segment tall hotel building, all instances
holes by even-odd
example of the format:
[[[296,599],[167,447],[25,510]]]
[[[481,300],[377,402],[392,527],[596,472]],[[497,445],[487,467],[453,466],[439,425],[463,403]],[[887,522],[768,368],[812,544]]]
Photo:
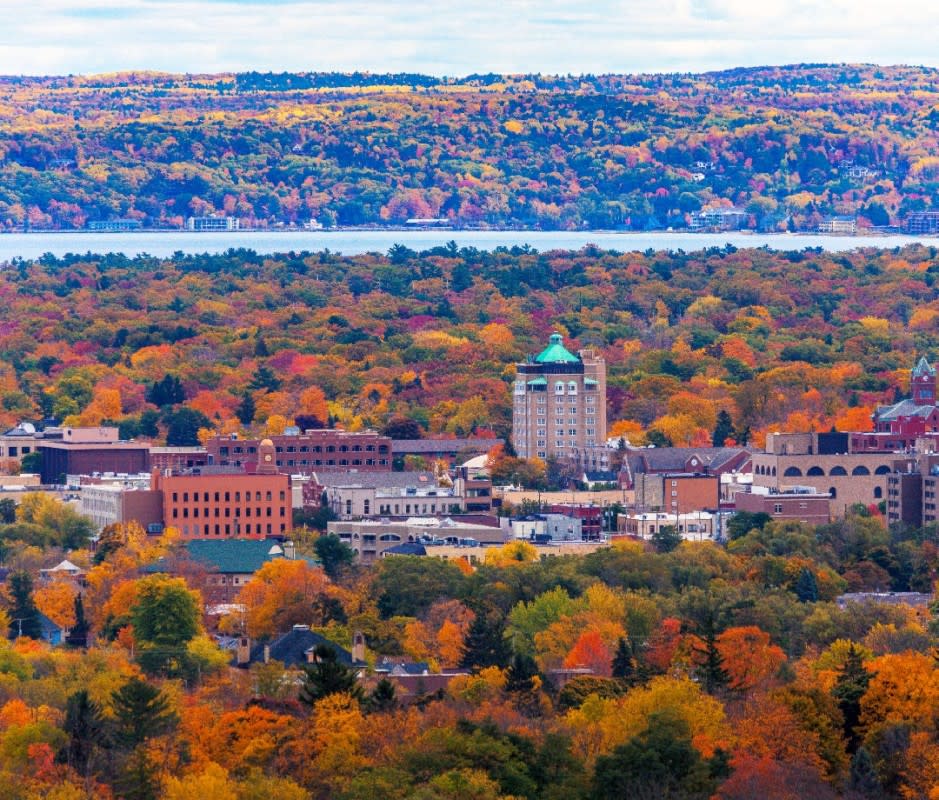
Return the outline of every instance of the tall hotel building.
[[[549,345],[537,356],[517,365],[513,397],[513,445],[519,457],[538,457],[544,459],[552,456],[574,460],[585,466],[599,467],[597,453],[605,450],[606,434],[606,371],[604,359],[591,350],[582,350],[575,356],[564,347],[562,336],[556,332],[550,338]]]

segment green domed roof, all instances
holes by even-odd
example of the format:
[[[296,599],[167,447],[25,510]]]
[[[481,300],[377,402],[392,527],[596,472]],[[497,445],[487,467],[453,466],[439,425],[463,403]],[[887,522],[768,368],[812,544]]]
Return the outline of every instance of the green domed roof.
[[[580,359],[571,353],[564,347],[562,335],[555,333],[550,336],[549,344],[535,359],[535,363],[569,363],[573,364],[580,363]]]

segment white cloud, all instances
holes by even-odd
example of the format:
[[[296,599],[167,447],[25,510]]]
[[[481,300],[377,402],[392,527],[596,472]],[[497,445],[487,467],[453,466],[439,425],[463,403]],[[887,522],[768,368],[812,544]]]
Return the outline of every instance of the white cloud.
[[[0,72],[8,74],[61,74],[136,69],[201,72],[245,70],[336,70],[409,71],[454,75],[485,71],[510,72],[618,72],[715,69],[740,65],[853,61],[939,65],[930,19],[931,7],[918,0],[900,0],[887,8],[880,0],[831,0],[824,4],[798,0],[596,0],[589,4],[564,0],[506,0],[382,2],[378,0],[211,0],[197,3],[177,0],[124,0],[119,7],[97,0],[33,0],[29,3],[0,0]]]

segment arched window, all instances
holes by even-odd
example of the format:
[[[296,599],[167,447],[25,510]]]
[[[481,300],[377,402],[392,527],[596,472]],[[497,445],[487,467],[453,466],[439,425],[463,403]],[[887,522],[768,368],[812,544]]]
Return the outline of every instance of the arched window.
[[[875,474],[880,475],[889,474],[891,470],[888,466],[884,465],[880,465],[875,470]]]
[[[568,394],[573,395],[577,395],[577,383],[573,381],[568,383]]]
[[[846,476],[847,472],[845,468],[841,466],[835,466],[830,470],[829,475],[834,476]]]
[[[870,475],[870,470],[866,466],[860,465],[855,467],[852,471],[852,475],[856,476],[865,475]]]
[[[882,492],[882,488],[878,486],[874,488],[874,498],[877,499],[881,499],[883,495]]]
[[[802,471],[798,467],[790,466],[784,472],[784,477],[802,477]]]
[[[837,497],[837,490],[833,487],[829,487],[829,488],[828,492],[833,500]]]
[[[565,385],[563,381],[557,381],[555,384],[555,395],[564,395],[564,387]]]
[[[771,474],[775,477],[777,473],[776,466],[772,467]]]
[[[806,475],[809,476],[822,476],[825,474],[823,468],[816,466],[812,466],[807,470]]]

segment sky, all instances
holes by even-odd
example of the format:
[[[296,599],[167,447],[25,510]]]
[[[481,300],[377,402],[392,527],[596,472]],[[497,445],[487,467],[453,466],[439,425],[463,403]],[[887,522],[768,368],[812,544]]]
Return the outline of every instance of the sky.
[[[697,71],[768,64],[854,62],[939,66],[934,8],[922,0],[832,0],[822,3],[799,0],[546,0],[450,0],[395,2],[372,0],[205,0],[193,3],[175,0],[0,0],[0,74],[85,74],[134,69],[180,72],[271,71],[402,71],[451,76],[480,72],[519,73],[583,73]]]

